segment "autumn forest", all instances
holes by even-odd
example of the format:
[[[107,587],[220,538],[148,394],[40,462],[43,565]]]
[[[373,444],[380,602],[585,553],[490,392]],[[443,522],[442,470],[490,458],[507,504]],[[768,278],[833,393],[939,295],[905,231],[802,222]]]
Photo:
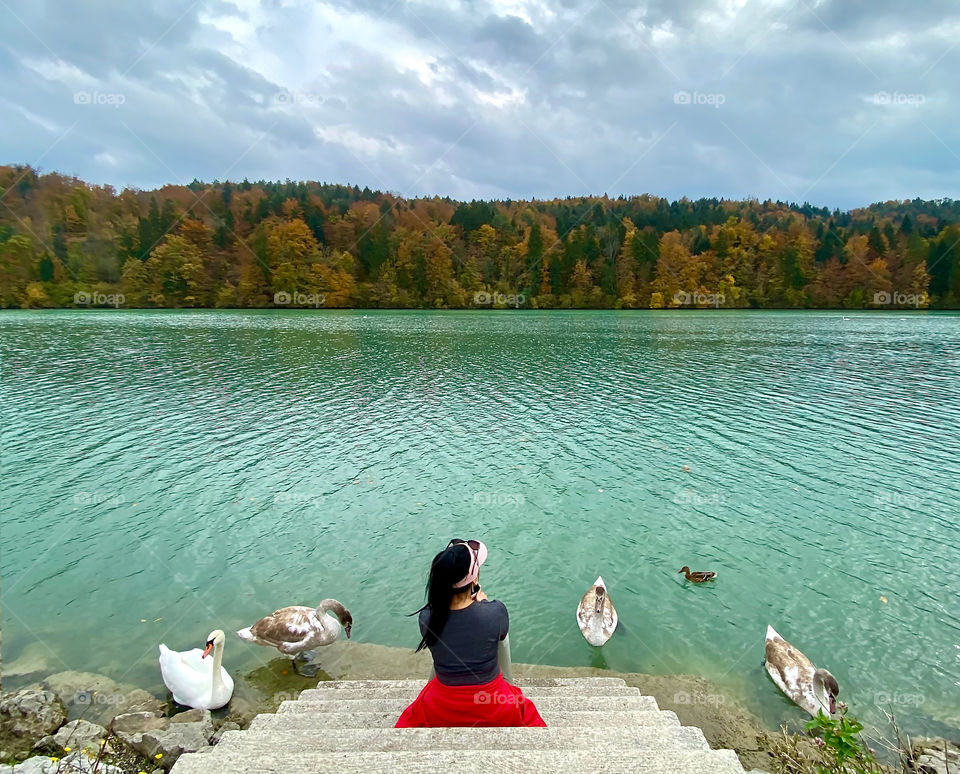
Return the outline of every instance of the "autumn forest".
[[[147,191],[91,185],[78,179],[17,165],[0,168],[0,308],[111,306],[142,308],[322,306],[337,308],[660,308],[683,307],[758,308],[960,308],[960,200],[891,201],[845,212],[783,202],[712,199],[668,201],[653,195],[461,202],[445,198],[406,199],[397,194],[317,182],[199,182]]]

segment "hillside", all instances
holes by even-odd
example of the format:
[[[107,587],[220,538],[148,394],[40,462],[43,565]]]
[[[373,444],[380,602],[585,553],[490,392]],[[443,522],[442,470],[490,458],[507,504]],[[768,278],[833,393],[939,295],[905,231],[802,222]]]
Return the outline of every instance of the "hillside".
[[[438,198],[407,199],[392,193],[317,182],[200,182],[145,191],[90,185],[78,179],[18,166],[0,168],[0,308],[99,306],[150,307],[249,307],[480,308],[499,305],[532,308],[658,308],[684,306],[735,308],[960,308],[960,202],[951,200],[887,202],[847,212],[770,201],[709,199],[669,201],[650,195],[611,199],[606,196],[527,201],[460,202]]]

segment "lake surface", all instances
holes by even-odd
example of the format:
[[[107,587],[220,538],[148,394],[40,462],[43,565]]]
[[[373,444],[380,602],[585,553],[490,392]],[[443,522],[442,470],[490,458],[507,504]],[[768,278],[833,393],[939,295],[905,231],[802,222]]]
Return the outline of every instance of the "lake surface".
[[[888,700],[911,732],[943,732],[943,723],[960,728],[960,316],[945,314],[722,312],[284,312],[272,311],[43,311],[0,314],[2,386],[2,613],[4,662],[39,653],[51,669],[92,669],[160,692],[155,646],[194,647],[215,627],[233,631],[280,606],[337,597],[353,611],[355,640],[413,648],[418,638],[410,612],[420,607],[428,560],[453,537],[481,537],[491,548],[481,581],[510,607],[514,660],[665,674],[700,673],[772,724],[802,716],[780,695],[760,667],[767,623],[836,676],[854,713],[876,722]],[[622,625],[602,651],[587,646],[575,625],[575,605],[598,574],[604,575]],[[231,638],[225,654],[230,669],[254,668],[275,654]],[[719,572],[717,583],[694,587],[676,573],[682,565]]]

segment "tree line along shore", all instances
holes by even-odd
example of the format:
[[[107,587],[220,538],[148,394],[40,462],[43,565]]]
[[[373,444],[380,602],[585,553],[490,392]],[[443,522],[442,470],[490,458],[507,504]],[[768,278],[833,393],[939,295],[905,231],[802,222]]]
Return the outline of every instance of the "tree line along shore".
[[[960,309],[960,202],[949,199],[892,201],[847,211],[775,201],[708,199],[671,201],[651,195],[612,198],[599,196],[545,200],[455,201],[448,198],[413,198],[351,186],[312,182],[196,182],[146,191],[91,185],[79,179],[22,166],[2,166],[0,176],[0,308],[124,307],[129,308],[274,308],[278,307],[375,308],[745,308]]]

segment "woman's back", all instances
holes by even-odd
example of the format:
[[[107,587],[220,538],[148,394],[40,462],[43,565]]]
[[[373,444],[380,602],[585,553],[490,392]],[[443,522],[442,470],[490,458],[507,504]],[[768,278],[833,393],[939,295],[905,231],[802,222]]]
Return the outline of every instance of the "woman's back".
[[[419,611],[420,643],[416,651],[429,648],[433,657],[435,674],[397,720],[396,727],[496,727],[517,726],[540,727],[545,725],[534,704],[525,697],[520,688],[508,683],[501,671],[498,659],[499,643],[507,636],[509,623],[506,607],[502,602],[488,599],[479,586],[479,571],[487,556],[487,548],[480,540],[453,540],[433,560],[427,584],[427,605]]]
[[[484,684],[495,679],[499,673],[498,654],[498,644],[508,635],[509,619],[505,605],[498,600],[476,601],[461,609],[451,610],[436,643],[430,646],[437,678],[442,683],[455,686]],[[425,608],[419,615],[420,630],[422,635],[428,631],[430,616],[430,608]]]

